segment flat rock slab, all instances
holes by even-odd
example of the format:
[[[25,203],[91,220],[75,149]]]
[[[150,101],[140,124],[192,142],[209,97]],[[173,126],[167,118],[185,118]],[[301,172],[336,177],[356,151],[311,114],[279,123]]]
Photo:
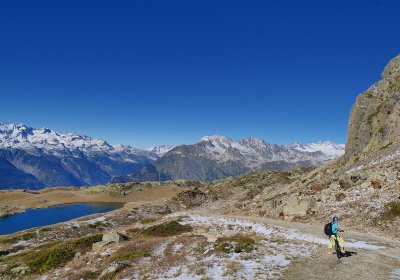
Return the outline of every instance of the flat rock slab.
[[[92,245],[92,250],[98,250],[103,247],[113,242],[111,241],[99,241],[101,242],[97,242]]]
[[[102,240],[102,241],[107,242],[113,242],[117,243],[122,242],[128,239],[122,234],[117,232],[111,232],[103,235]]]

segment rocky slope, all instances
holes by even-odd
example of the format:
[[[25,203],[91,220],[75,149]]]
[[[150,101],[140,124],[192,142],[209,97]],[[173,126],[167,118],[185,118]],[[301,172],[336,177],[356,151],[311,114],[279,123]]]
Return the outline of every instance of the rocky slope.
[[[75,186],[101,184],[109,181],[112,177],[126,175],[148,164],[158,158],[156,154],[128,146],[118,145],[112,146],[105,141],[91,138],[73,133],[60,133],[46,128],[36,129],[22,125],[0,123],[0,158],[3,164],[0,168],[0,179],[0,188],[38,188],[44,185],[51,186]],[[5,172],[12,172],[18,175],[5,176]]]

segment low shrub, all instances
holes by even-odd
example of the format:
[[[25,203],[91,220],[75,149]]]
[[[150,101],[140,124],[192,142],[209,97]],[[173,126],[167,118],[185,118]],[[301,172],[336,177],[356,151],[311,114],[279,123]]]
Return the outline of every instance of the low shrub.
[[[397,218],[400,217],[400,201],[392,201],[387,203],[386,203],[384,207],[385,211],[383,214],[383,218],[388,220],[392,220]]]
[[[114,255],[113,258],[114,261],[124,261],[122,260],[130,261],[143,257],[149,257],[150,255],[150,253],[148,251],[144,250],[136,250],[138,251],[126,252],[121,252]]]
[[[95,234],[93,235],[92,235],[77,239],[70,241],[74,249],[79,250],[86,250],[90,248],[95,243],[102,241],[102,234]]]
[[[74,252],[71,248],[64,246],[60,246],[48,251],[42,252],[38,252],[37,257],[27,262],[27,265],[33,273],[43,273],[56,268],[67,263],[69,261],[74,257]]]
[[[194,229],[189,225],[183,225],[179,223],[176,221],[171,221],[164,223],[160,224],[149,227],[143,230],[143,234],[153,236],[170,236],[192,231]]]
[[[38,231],[41,233],[52,231],[53,230],[49,227],[45,227],[43,228],[42,228]]]
[[[221,252],[228,253],[233,253],[231,252],[240,253],[244,252],[248,253],[254,250],[255,248],[255,240],[247,236],[239,235],[235,235],[237,236],[227,237],[221,237],[216,240],[215,245],[214,245],[216,250]]]
[[[36,232],[28,232],[26,233],[21,236],[24,241],[29,240],[37,236]]]
[[[145,218],[140,221],[142,224],[146,224],[155,222],[156,220],[157,222],[157,218],[151,217],[149,218]]]

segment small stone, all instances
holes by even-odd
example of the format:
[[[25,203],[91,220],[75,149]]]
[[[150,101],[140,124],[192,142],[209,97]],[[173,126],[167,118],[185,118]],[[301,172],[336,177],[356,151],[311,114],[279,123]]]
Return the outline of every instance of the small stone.
[[[209,229],[205,228],[199,228],[196,230],[198,234],[205,234],[209,232]]]
[[[214,243],[217,241],[218,237],[216,236],[210,236],[208,237],[207,238],[207,242]]]

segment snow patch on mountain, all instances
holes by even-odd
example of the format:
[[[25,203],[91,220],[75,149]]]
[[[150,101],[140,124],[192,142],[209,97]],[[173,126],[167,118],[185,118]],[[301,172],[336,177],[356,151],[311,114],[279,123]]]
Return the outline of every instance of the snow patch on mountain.
[[[147,151],[138,149],[130,146],[120,145],[111,145],[103,140],[97,139],[71,132],[62,133],[46,128],[37,129],[21,124],[18,125],[6,123],[0,123],[0,148],[9,149],[21,149],[36,154],[41,153],[54,155],[58,157],[69,156],[73,156],[78,157],[82,155],[89,156],[99,153],[107,155],[111,158],[117,158],[124,161],[135,162],[135,156],[141,156],[156,160],[156,157]]]
[[[152,146],[145,149],[147,151],[157,155],[158,157],[162,157],[164,155],[175,147],[177,146],[173,145],[160,145],[158,146]]]
[[[302,162],[307,161],[315,165],[320,164],[340,156],[344,154],[344,145],[340,144],[336,144],[328,141],[323,141],[307,144],[295,143],[288,145],[280,145],[267,143],[264,140],[253,137],[237,141],[235,141],[227,137],[218,135],[204,136],[197,144],[203,146],[204,154],[220,163],[224,163],[230,161],[242,161],[248,166],[254,168],[258,168],[267,163],[280,161],[284,161],[289,163]]]
[[[317,142],[305,144],[302,144],[298,142],[293,143],[288,146],[290,147],[297,150],[307,152],[315,152],[319,151],[331,158],[335,158],[340,156],[344,154],[345,145],[343,144],[338,144],[328,141],[321,141]]]

